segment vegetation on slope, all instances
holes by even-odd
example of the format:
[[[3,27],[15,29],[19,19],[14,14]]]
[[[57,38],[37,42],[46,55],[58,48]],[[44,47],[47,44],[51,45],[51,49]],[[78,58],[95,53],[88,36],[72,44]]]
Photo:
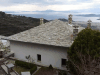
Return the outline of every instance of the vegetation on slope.
[[[4,13],[5,12],[0,12],[0,35],[7,36],[8,36],[21,32],[29,29],[37,26],[40,25],[40,19],[36,18],[34,18],[22,16],[13,15]],[[47,22],[48,22],[48,21],[44,19],[44,23]]]

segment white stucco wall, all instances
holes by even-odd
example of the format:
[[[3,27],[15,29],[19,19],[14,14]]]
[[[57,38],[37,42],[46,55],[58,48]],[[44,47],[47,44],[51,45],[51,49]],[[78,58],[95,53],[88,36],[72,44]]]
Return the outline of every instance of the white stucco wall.
[[[34,60],[35,58],[35,63],[39,65],[48,66],[49,66],[51,63],[53,67],[60,69],[66,70],[66,68],[62,67],[61,64],[61,60],[62,58],[67,59],[67,48],[61,47],[56,47],[52,46],[42,45],[30,43],[20,42],[14,41],[10,41],[10,46],[11,52],[12,50],[15,54],[15,57],[21,60],[25,60],[26,61],[25,55],[26,56],[30,55]],[[37,54],[40,54],[41,56],[41,62],[37,62]]]

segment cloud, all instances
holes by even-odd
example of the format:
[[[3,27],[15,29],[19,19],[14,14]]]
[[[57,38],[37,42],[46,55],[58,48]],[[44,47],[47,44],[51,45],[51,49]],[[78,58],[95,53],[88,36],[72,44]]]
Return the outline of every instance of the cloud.
[[[62,11],[75,10],[86,9],[87,9],[91,8],[93,4],[91,3],[80,3],[82,4],[72,5],[74,4],[70,5],[50,5],[47,7],[53,9],[51,10]]]
[[[78,11],[82,10],[83,12],[87,12],[91,11],[92,12],[93,11],[94,13],[94,10],[98,7],[99,9],[100,5],[100,1],[98,0],[38,0],[40,1],[36,0],[0,0],[0,11],[43,11],[48,10],[63,11],[68,11],[73,10],[71,11],[75,10]]]
[[[48,10],[62,11],[74,10],[87,9],[92,8],[93,4],[94,3],[79,3],[81,4],[72,5],[74,4],[68,5],[57,5],[59,4],[51,5],[43,5],[29,4],[17,4],[10,6],[5,7],[7,6],[0,6],[0,10],[5,11],[38,11],[36,10],[41,11],[47,10],[50,9]]]

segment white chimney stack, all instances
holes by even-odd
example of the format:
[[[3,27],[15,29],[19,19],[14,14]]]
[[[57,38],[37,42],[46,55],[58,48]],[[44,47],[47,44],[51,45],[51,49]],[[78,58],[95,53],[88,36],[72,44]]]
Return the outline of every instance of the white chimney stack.
[[[72,16],[74,15],[71,14],[67,16],[70,17],[68,19],[68,23],[71,24],[72,24]]]
[[[44,19],[42,18],[40,18],[40,25],[44,23]]]
[[[89,20],[87,21],[88,23],[87,24],[87,28],[91,28],[91,22],[93,21]]]
[[[79,27],[78,25],[77,25],[72,26],[74,27],[73,30],[73,39],[74,41],[77,36]]]

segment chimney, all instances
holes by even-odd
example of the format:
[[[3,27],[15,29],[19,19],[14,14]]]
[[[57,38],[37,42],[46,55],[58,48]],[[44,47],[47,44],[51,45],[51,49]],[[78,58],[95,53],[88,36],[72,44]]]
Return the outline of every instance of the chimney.
[[[42,18],[40,18],[40,25],[44,23],[44,19]]]
[[[73,42],[77,36],[79,27],[78,25],[74,25],[73,28],[74,26],[73,31]]]
[[[93,21],[89,20],[88,19],[87,23],[88,21],[87,26],[88,29],[91,28],[91,22]]]
[[[72,16],[74,16],[70,14],[69,16],[68,14],[68,23],[71,24],[72,24]]]

